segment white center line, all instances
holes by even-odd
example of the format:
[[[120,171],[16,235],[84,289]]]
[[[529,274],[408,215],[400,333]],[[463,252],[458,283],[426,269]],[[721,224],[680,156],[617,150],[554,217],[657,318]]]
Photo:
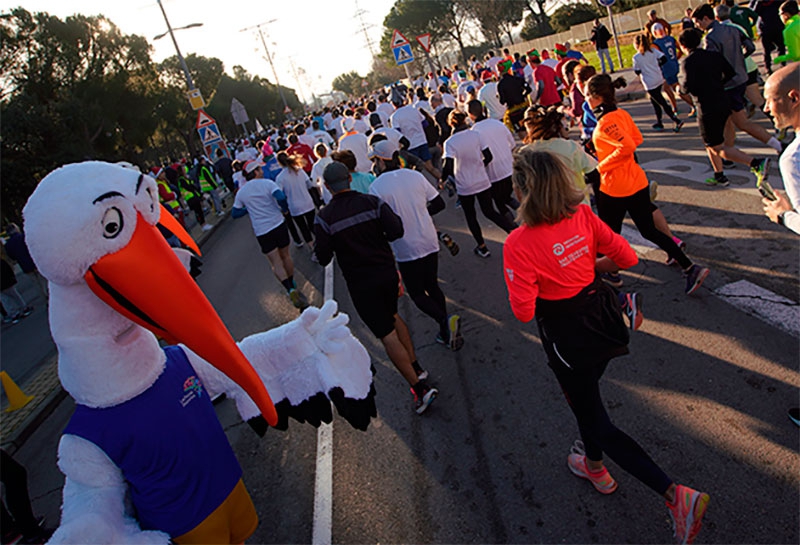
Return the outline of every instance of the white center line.
[[[315,480],[314,512],[313,516],[312,545],[330,545],[332,541],[332,460],[333,456],[332,443],[332,424],[322,423],[318,429],[317,442],[317,452]],[[325,267],[324,286],[323,296],[325,303],[333,298],[333,261]]]

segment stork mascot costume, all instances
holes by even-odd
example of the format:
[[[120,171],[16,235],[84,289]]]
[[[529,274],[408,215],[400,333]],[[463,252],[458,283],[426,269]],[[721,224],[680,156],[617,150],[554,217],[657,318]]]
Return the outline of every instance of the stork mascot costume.
[[[242,472],[210,401],[210,395],[223,392],[235,401],[239,414],[263,433],[267,424],[285,430],[288,416],[317,425],[332,418],[330,400],[353,426],[365,430],[375,411],[369,355],[347,328],[348,316],[336,313],[336,302],[330,301],[321,308],[309,307],[295,321],[235,342],[187,270],[191,252],[170,248],[156,227],[159,222],[199,255],[197,245],[170,214],[161,213],[156,182],[150,177],[125,167],[101,162],[88,162],[63,166],[43,178],[24,208],[26,239],[39,270],[50,282],[50,328],[59,352],[58,371],[62,385],[78,406],[59,443],[58,464],[65,477],[61,524],[50,543],[239,543],[251,536],[258,522],[254,506],[242,482]],[[177,345],[162,349],[154,333]]]

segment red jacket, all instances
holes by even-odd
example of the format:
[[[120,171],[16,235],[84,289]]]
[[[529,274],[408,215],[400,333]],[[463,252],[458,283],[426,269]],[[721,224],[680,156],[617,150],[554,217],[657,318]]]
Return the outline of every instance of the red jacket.
[[[534,318],[537,297],[548,300],[567,299],[576,295],[594,279],[596,255],[602,253],[609,257],[621,268],[628,268],[638,263],[638,258],[625,239],[615,233],[592,212],[588,205],[581,204],[573,216],[554,225],[543,224],[532,227],[523,225],[511,232],[506,239],[503,250],[505,278],[513,313],[520,321],[527,322]]]
[[[306,174],[310,174],[314,163],[316,161],[316,157],[310,147],[300,142],[298,142],[290,146],[286,151],[288,155],[301,155],[305,160],[305,164],[303,168]]]

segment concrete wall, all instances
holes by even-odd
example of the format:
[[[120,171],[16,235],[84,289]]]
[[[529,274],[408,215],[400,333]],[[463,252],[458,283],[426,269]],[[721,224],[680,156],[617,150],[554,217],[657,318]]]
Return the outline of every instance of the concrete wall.
[[[647,13],[653,9],[657,10],[658,16],[674,24],[682,18],[687,7],[698,7],[702,2],[697,0],[693,3],[689,0],[665,0],[664,2],[653,4],[614,15],[614,22],[619,35],[643,29],[647,20]],[[591,34],[593,21],[573,26],[567,31],[520,43],[513,44],[510,49],[514,51],[524,52],[534,48],[552,50],[555,43],[562,43],[568,40],[572,45],[588,41]],[[607,16],[600,19],[608,29],[612,31],[612,25]],[[593,45],[589,42],[589,46]]]

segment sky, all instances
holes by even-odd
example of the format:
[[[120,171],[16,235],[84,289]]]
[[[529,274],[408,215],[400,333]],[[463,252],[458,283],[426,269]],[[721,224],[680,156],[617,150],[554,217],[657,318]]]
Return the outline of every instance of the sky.
[[[203,22],[203,27],[176,31],[175,36],[183,56],[193,53],[222,60],[226,71],[231,75],[233,66],[240,65],[251,74],[275,80],[256,29],[250,27],[276,20],[261,27],[281,85],[295,89],[299,97],[311,103],[311,93],[322,94],[331,90],[331,82],[337,75],[354,70],[364,76],[370,71],[371,55],[356,12],[360,9],[375,51],[379,51],[383,20],[395,0],[264,0],[260,2],[236,1],[231,3],[202,0],[161,0],[172,28]],[[32,0],[18,1],[0,0],[0,13],[21,5],[30,12],[44,11],[62,18],[77,13],[88,15],[103,14],[126,34],[136,34],[146,37],[153,47],[153,59],[158,62],[176,53],[169,36],[154,41],[153,37],[166,31],[166,23],[155,0]],[[292,70],[292,62],[298,70],[299,86]]]

